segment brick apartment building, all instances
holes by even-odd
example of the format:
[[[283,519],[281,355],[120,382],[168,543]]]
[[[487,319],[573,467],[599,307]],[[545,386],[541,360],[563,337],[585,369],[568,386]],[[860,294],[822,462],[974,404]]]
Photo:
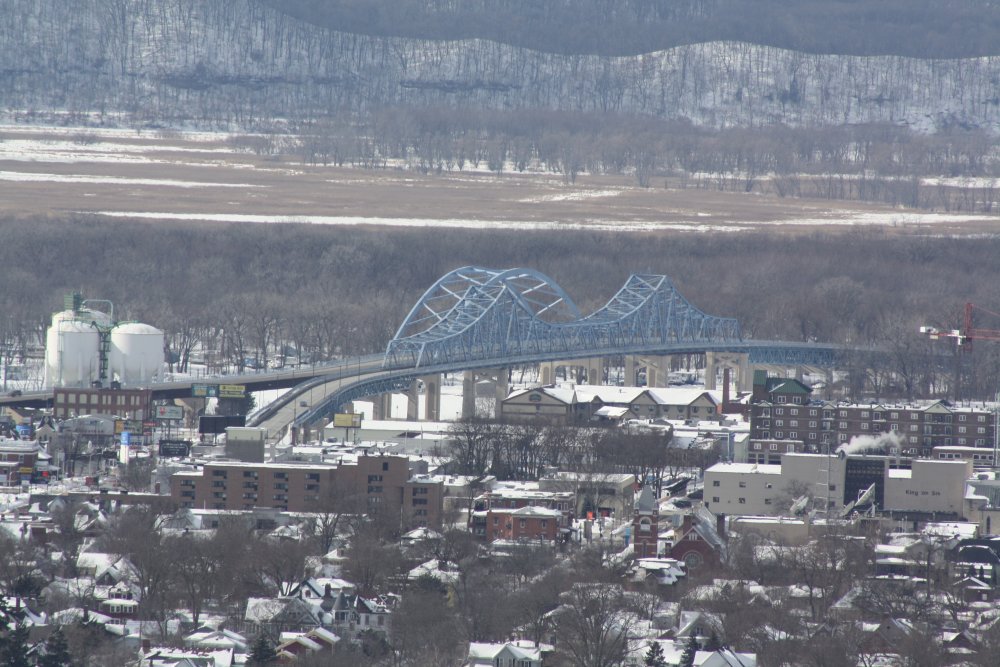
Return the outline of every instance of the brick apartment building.
[[[913,457],[930,457],[933,447],[948,446],[993,448],[996,417],[986,408],[952,406],[942,401],[923,406],[867,403],[863,404],[847,404],[811,400],[811,389],[797,380],[767,377],[762,371],[755,373],[750,418],[751,428],[747,462],[770,463],[772,455],[794,451],[822,451],[827,447],[834,449],[858,436],[878,436],[885,433],[895,433],[900,439],[899,451],[887,453]],[[788,449],[784,441],[798,441],[805,446]]]
[[[474,501],[474,509],[470,517],[470,528],[472,533],[491,542],[495,539],[537,539],[540,533],[544,533],[546,539],[554,539],[559,528],[570,526],[574,517],[574,510],[577,503],[576,494],[570,491],[543,491],[531,489],[501,487],[477,496]],[[534,513],[531,509],[543,509],[546,513]],[[507,523],[513,524],[508,528]]]
[[[567,526],[564,519],[564,515],[560,510],[534,506],[526,506],[516,509],[501,508],[488,510],[485,519],[486,538],[489,543],[499,539],[516,541],[535,540],[555,541],[559,537],[561,529]]]
[[[62,420],[88,414],[108,414],[131,420],[144,420],[152,417],[151,405],[152,401],[152,391],[147,389],[75,388],[55,388],[53,396],[53,419]]]
[[[367,511],[379,508],[401,515],[404,527],[440,527],[443,503],[443,484],[426,476],[411,476],[408,458],[396,456],[360,456],[336,464],[256,463],[228,462],[207,463],[199,470],[176,472],[170,479],[171,498],[181,507],[202,509],[245,510],[268,508],[284,511],[299,512],[347,511]]]

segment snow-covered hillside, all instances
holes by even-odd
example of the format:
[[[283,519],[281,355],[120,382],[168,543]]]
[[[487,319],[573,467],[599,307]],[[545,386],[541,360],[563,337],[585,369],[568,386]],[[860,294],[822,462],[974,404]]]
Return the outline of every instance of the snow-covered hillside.
[[[684,118],[709,127],[752,126],[777,123],[812,126],[889,121],[927,131],[958,125],[1000,129],[1000,57],[948,60],[813,55],[741,43],[698,44],[632,57],[566,56],[527,50],[481,40],[442,42],[360,36],[323,30],[267,9],[254,0],[5,0],[0,22],[0,107],[22,110],[128,111],[144,121],[252,124],[263,119],[402,104],[498,109],[531,108],[638,113],[667,118]]]

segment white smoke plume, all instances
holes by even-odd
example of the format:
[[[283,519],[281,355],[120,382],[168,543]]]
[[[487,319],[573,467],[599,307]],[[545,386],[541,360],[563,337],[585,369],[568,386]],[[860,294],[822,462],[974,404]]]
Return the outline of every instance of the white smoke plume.
[[[901,436],[896,431],[888,431],[890,432],[881,433],[876,436],[863,435],[855,436],[847,443],[838,447],[836,451],[837,454],[849,455],[863,452],[876,453],[888,452],[891,447],[900,447],[903,441]]]

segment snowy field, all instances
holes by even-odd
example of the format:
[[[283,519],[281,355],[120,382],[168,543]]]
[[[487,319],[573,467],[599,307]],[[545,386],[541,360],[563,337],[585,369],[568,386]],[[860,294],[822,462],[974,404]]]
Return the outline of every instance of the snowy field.
[[[293,157],[258,156],[233,149],[231,134],[223,132],[161,132],[114,129],[0,125],[0,213],[6,217],[46,216],[59,219],[83,216],[165,222],[316,224],[334,226],[463,229],[499,229],[515,231],[738,232],[764,228],[789,232],[867,226],[909,230],[930,234],[995,234],[996,216],[915,212],[883,206],[720,192],[708,189],[668,189],[662,181],[650,188],[638,188],[631,177],[581,174],[573,184],[564,183],[559,175],[540,171],[489,173],[483,165],[429,175],[400,161],[381,171],[307,165]],[[961,179],[926,179],[961,187]]]

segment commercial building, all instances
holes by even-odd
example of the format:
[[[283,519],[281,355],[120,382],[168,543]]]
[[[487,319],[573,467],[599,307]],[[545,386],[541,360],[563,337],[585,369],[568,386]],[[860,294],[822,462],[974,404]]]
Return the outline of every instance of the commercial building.
[[[176,472],[170,478],[171,497],[180,507],[227,510],[249,510],[264,508],[295,512],[360,512],[385,511],[400,515],[403,527],[440,526],[443,501],[443,485],[429,477],[411,475],[408,458],[397,456],[358,456],[333,464],[206,462],[201,469]]]

